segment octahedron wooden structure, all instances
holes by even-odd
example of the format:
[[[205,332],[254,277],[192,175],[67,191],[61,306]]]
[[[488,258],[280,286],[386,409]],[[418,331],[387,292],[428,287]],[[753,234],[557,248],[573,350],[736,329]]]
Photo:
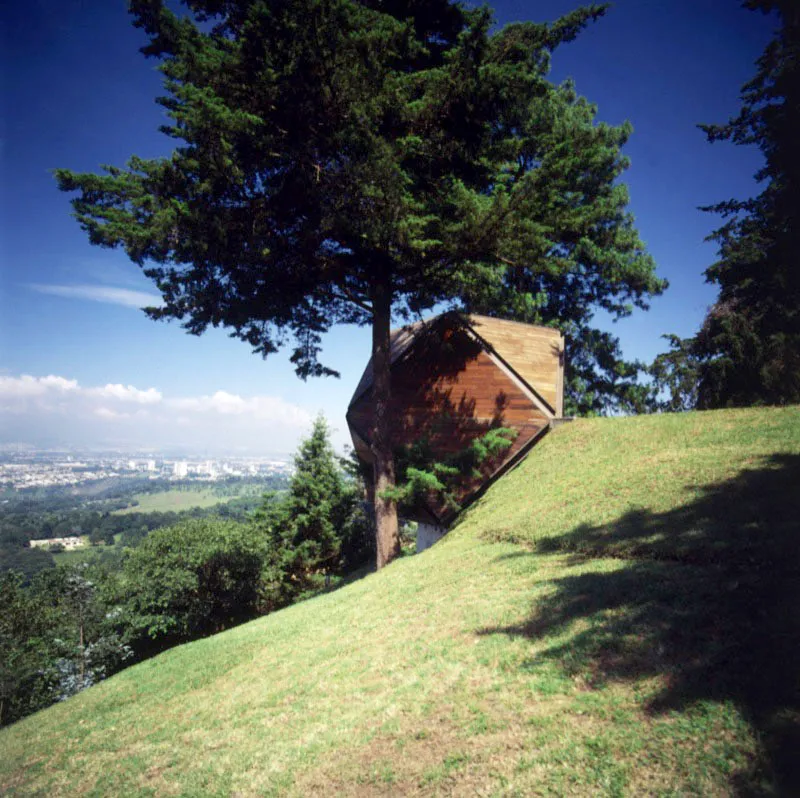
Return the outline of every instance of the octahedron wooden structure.
[[[473,474],[460,482],[455,498],[462,509],[471,502],[482,489],[525,455],[547,430],[553,420],[563,416],[564,339],[558,330],[481,316],[448,313],[392,331],[391,350],[393,445],[397,450],[422,441],[437,461],[443,461],[465,449],[476,438],[497,427],[512,429],[517,434],[512,445],[480,466],[480,475]],[[351,400],[346,418],[357,454],[366,467],[374,461],[370,445],[373,424],[372,387],[372,366],[369,362]],[[405,517],[445,528],[454,516],[454,508],[433,494],[404,513]]]

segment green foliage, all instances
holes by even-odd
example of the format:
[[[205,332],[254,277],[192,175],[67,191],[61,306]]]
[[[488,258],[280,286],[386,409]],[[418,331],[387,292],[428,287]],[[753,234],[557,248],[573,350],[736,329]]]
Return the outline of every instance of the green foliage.
[[[719,244],[719,260],[705,271],[707,281],[719,285],[719,295],[694,338],[673,342],[673,352],[662,357],[661,365],[671,358],[673,380],[660,386],[679,392],[672,404],[680,406],[692,400],[699,409],[767,404],[776,405],[800,402],[800,234],[800,172],[797,151],[797,131],[800,126],[800,17],[795,0],[748,0],[746,7],[778,14],[779,28],[757,63],[757,75],[741,88],[742,108],[727,124],[701,126],[711,141],[727,140],[739,145],[757,145],[765,160],[755,178],[765,186],[755,199],[725,201],[705,209],[721,215],[726,222],[710,237]],[[684,390],[696,373],[697,392]]]
[[[457,511],[460,505],[457,499],[460,490],[464,489],[471,480],[481,477],[482,468],[490,464],[495,458],[512,445],[518,432],[510,428],[496,427],[475,438],[464,448],[441,461],[437,460],[427,439],[423,438],[397,452],[398,478],[396,488],[387,492],[389,497],[398,502],[401,508],[409,510],[417,503],[432,495],[441,500],[450,511]]]
[[[52,493],[13,492],[8,503],[0,507],[0,571],[15,570],[22,572],[29,579],[43,569],[84,561],[112,566],[123,557],[125,548],[136,547],[153,529],[172,525],[188,518],[217,517],[246,522],[259,503],[264,487],[283,489],[289,482],[283,474],[264,477],[221,481],[197,491],[196,484],[186,483],[165,492],[171,483],[154,479],[151,484],[132,479],[106,487],[95,493],[65,494],[57,489]],[[29,548],[29,541],[53,535],[58,527],[87,537],[92,546],[66,551],[59,547],[55,549],[55,557],[43,548]],[[177,508],[163,512],[151,508]]]
[[[214,633],[256,615],[260,577],[264,553],[264,541],[249,526],[216,519],[186,520],[174,526],[153,531],[124,563],[120,589],[123,595],[121,622],[129,639],[145,647],[148,637],[156,648]]]
[[[262,595],[265,608],[270,610],[283,606],[320,589],[332,575],[338,575],[362,564],[369,552],[365,544],[369,537],[368,523],[363,510],[360,485],[352,479],[346,480],[341,465],[330,444],[329,429],[324,417],[320,416],[315,421],[310,436],[301,442],[294,461],[295,468],[286,497],[267,496],[256,519],[256,526],[261,529],[267,540],[267,554],[263,576]]]
[[[31,548],[3,539],[0,543],[0,573],[15,571],[22,574],[28,581],[41,571],[56,567],[51,553],[41,548]]]
[[[42,572],[27,587],[20,574],[12,572],[0,575],[0,601],[4,610],[0,615],[0,725],[14,721],[41,708],[75,694],[118,670],[131,653],[113,629],[113,619],[95,581],[104,575],[81,567],[76,569],[60,568]]]
[[[695,352],[693,339],[686,340],[672,334],[663,336],[670,344],[670,350],[657,356],[647,369],[652,379],[651,393],[648,409],[672,412],[688,411],[696,408],[698,404],[698,387],[700,371],[700,360]]]
[[[51,660],[51,643],[47,635],[52,625],[52,612],[41,600],[24,589],[22,574],[11,571],[0,575],[0,680],[0,725],[4,725],[51,703],[51,681],[46,673]]]
[[[31,586],[31,592],[56,611],[56,624],[48,631],[52,647],[49,668],[54,680],[53,695],[54,700],[63,700],[83,690],[117,671],[132,654],[131,649],[124,643],[114,627],[115,609],[109,606],[101,584],[108,577],[104,571],[83,563],[73,567],[62,567],[42,574]]]
[[[197,508],[181,513],[102,514],[79,507],[69,509],[46,500],[17,502],[13,512],[4,515],[0,539],[0,566],[9,569],[22,564],[26,572],[3,576],[2,599],[8,610],[0,635],[3,649],[0,661],[0,723],[8,723],[49,704],[70,697],[120,669],[132,655],[141,658],[170,644],[206,634],[253,616],[260,608],[261,570],[266,556],[263,536],[247,527],[220,520],[187,522],[186,516],[209,516],[212,510]],[[50,552],[24,547],[42,529],[67,531],[90,525],[92,542],[112,544],[119,533],[125,546],[139,546],[152,529],[170,523],[172,528],[161,527],[142,551],[125,560],[132,553],[117,545],[57,554],[60,567],[55,567]],[[219,508],[234,517],[246,513],[253,500],[245,496]]]
[[[508,448],[513,442],[517,436],[517,431],[509,428],[498,427],[487,431],[484,435],[477,438],[472,441],[464,454],[459,457],[458,462],[461,471],[478,477],[478,466],[484,463],[489,459],[498,455]]]

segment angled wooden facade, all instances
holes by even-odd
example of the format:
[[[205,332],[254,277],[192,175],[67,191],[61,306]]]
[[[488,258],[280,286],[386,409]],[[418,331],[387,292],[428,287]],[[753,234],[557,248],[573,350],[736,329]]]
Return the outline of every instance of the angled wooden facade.
[[[455,499],[465,507],[491,480],[525,454],[557,418],[563,415],[564,338],[557,330],[474,315],[446,314],[393,331],[391,350],[393,446],[404,447],[424,439],[438,460],[465,450],[471,441],[493,428],[507,427],[518,433],[512,445],[499,456],[483,464],[480,477],[466,480],[459,488]],[[372,368],[369,362],[351,400],[346,418],[357,454],[365,464],[373,463],[370,442],[373,423]],[[419,521],[444,526],[452,519],[452,511],[433,495],[406,515]]]

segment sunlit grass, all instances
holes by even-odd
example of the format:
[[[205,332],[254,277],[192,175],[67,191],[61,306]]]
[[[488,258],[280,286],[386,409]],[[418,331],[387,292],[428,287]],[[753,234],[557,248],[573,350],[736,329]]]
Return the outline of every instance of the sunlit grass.
[[[728,795],[738,791],[779,792],[792,770],[781,770],[782,743],[795,726],[791,693],[756,690],[763,679],[782,686],[782,671],[751,673],[765,666],[764,657],[746,659],[749,643],[766,650],[767,660],[790,659],[795,641],[788,616],[761,617],[751,603],[764,597],[764,563],[775,554],[774,529],[784,536],[798,500],[784,490],[800,453],[800,412],[788,409],[576,422],[549,435],[522,466],[496,484],[448,537],[424,554],[406,558],[343,588],[208,639],[171,650],[0,733],[0,792],[7,794],[186,795]],[[758,495],[783,504],[754,526],[747,526],[765,508]],[[724,525],[705,517],[716,507],[728,507]],[[744,544],[748,528],[759,536],[759,548]],[[782,586],[780,569],[772,569],[769,584]],[[756,699],[771,710],[766,716],[755,711]],[[670,538],[681,555],[670,558]],[[590,542],[582,553],[580,533]],[[725,548],[729,528],[734,545]]]
[[[132,499],[138,501],[137,505],[116,511],[112,514],[121,515],[136,513],[165,512],[176,512],[198,508],[206,508],[230,501],[233,496],[221,496],[206,488],[179,490],[175,489],[150,493],[135,494]]]

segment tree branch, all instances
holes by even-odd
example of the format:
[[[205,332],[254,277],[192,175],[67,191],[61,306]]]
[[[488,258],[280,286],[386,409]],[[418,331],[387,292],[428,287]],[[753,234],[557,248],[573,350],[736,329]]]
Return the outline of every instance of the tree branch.
[[[342,292],[342,296],[333,291],[331,293],[332,298],[342,301],[347,301],[351,302],[366,312],[372,314],[373,310],[371,305],[353,294],[347,288],[339,286],[338,288]]]

